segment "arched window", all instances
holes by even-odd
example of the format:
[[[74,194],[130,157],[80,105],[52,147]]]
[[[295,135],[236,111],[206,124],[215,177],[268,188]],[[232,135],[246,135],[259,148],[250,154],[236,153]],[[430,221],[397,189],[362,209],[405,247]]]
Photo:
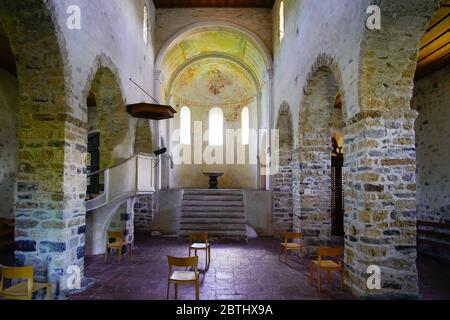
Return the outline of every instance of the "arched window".
[[[180,117],[180,144],[186,145],[190,145],[191,143],[191,113],[189,108],[185,106],[181,108]]]
[[[285,2],[281,1],[279,11],[279,35],[280,43],[283,38],[284,38],[285,28],[284,8],[284,3]]]
[[[248,107],[244,107],[242,110],[241,115],[241,141],[243,145],[248,145],[249,143],[249,124],[250,126],[249,119],[249,111]]]
[[[148,10],[146,5],[144,5],[143,23],[143,39],[146,46],[148,43]]]
[[[223,144],[223,113],[221,109],[217,107],[215,107],[210,110],[209,115],[209,145],[216,146],[222,146]]]

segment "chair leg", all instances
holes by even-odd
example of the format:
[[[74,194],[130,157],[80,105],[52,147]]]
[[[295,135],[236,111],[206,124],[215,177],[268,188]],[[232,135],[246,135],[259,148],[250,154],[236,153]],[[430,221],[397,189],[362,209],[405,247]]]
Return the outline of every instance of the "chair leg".
[[[314,276],[314,265],[312,261],[310,263],[310,285],[313,286]]]
[[[170,286],[170,281],[168,282],[167,291],[167,295],[166,300],[169,300],[169,296]]]
[[[188,257],[191,257],[191,247],[189,247],[189,253]]]
[[[331,281],[330,274],[330,270],[327,270],[327,282],[329,285]]]
[[[199,285],[199,278],[197,278],[195,283],[196,289],[196,300],[199,300],[199,290],[200,292],[199,288],[200,290]]]
[[[209,267],[208,262],[208,250],[209,249],[205,250],[205,270],[208,270]]]
[[[52,299],[52,288],[50,284],[48,284],[46,290],[47,295],[47,299],[50,300]]]
[[[209,246],[207,251],[208,253],[208,270],[210,265],[211,259],[211,250]]]
[[[320,292],[321,289],[321,270],[319,266],[318,267],[318,288]]]
[[[175,283],[175,300],[179,299],[178,298],[178,285],[179,284]]]
[[[118,263],[121,264],[122,254],[122,250],[123,248],[122,247],[118,249]]]

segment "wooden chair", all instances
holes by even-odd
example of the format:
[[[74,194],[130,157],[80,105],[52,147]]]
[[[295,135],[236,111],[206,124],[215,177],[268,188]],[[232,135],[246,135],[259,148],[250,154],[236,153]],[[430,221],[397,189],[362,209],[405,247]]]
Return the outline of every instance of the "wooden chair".
[[[119,264],[121,263],[122,255],[122,248],[124,247],[129,250],[129,257],[131,260],[132,254],[132,243],[127,243],[125,236],[123,231],[108,231],[107,234],[106,250],[105,251],[104,261],[106,262],[108,258],[108,253],[109,249],[116,249],[118,252],[118,260]],[[113,242],[109,242],[111,238],[115,240]]]
[[[303,238],[303,234],[302,233],[292,232],[285,232],[284,235],[284,242],[280,243],[280,249],[279,258],[281,262],[281,256],[284,251],[285,259],[284,263],[288,264],[287,258],[287,254],[289,250],[291,252],[298,251],[299,251],[299,256],[301,260],[301,263],[303,263],[303,242],[299,240]],[[298,239],[298,242],[295,242],[296,239]],[[289,240],[294,240],[292,241]]]
[[[196,300],[199,300],[199,289],[200,285],[199,281],[198,262],[198,256],[191,257],[185,258],[180,258],[169,256],[168,255],[169,272],[167,292],[167,300],[169,300],[170,283],[175,283],[175,301],[178,297],[178,284],[194,284],[196,289]],[[183,267],[191,269],[193,268],[193,271],[173,271],[173,267]]]
[[[318,286],[319,292],[321,289],[321,271],[326,269],[327,273],[327,281],[330,285],[330,273],[334,270],[339,271],[340,275],[340,285],[343,290],[343,274],[344,268],[343,263],[343,259],[344,247],[329,248],[331,247],[318,247],[318,259],[311,261],[310,266],[310,283],[312,287],[314,279],[314,266],[317,266],[318,272]],[[331,259],[323,259],[324,257],[335,258],[335,260]]]
[[[209,268],[211,257],[211,248],[208,237],[208,233],[206,232],[194,232],[189,234],[190,247],[189,248],[189,257],[191,257],[191,251],[194,250],[195,256],[197,256],[197,252],[198,250],[205,251],[205,270],[208,270]]]
[[[48,283],[35,283],[33,279],[33,266],[15,267],[8,267],[0,265],[1,280],[0,281],[0,297],[13,300],[31,300],[33,293],[42,289],[46,289],[47,299],[51,299],[51,285]],[[7,288],[4,288],[5,284],[5,279],[14,280],[26,280],[26,282],[21,282],[17,284],[13,284]]]

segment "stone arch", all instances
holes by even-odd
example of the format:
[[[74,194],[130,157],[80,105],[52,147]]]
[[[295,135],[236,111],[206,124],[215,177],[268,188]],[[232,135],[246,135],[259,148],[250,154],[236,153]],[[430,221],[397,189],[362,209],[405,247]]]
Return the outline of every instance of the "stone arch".
[[[308,74],[306,84],[303,90],[304,94],[300,108],[299,125],[299,148],[295,153],[298,163],[294,171],[294,192],[297,196],[294,203],[294,229],[304,233],[307,250],[308,254],[314,253],[317,246],[331,245],[331,144],[333,120],[333,115],[337,109],[334,108],[336,97],[340,94],[342,102],[342,107],[338,112],[345,113],[345,97],[340,69],[330,56],[322,54],[317,58]]]
[[[273,179],[273,220],[274,236],[281,236],[286,231],[292,231],[293,227],[292,170],[293,134],[293,123],[291,111],[289,105],[285,102],[283,102],[279,109],[276,125],[279,135],[279,168],[278,172]]]
[[[418,280],[416,262],[416,222],[415,143],[414,122],[418,112],[410,109],[414,76],[419,49],[419,43],[431,18],[439,5],[439,0],[431,1],[413,1],[406,6],[401,1],[370,1],[380,6],[382,14],[382,25],[380,30],[365,30],[361,44],[358,83],[360,112],[347,119],[346,130],[346,148],[353,151],[346,159],[348,187],[345,193],[351,195],[346,203],[346,215],[350,217],[346,222],[346,256],[349,274],[346,280],[355,295],[362,297],[385,296],[418,298]],[[378,265],[386,280],[382,282],[380,290],[372,291],[367,288],[365,273],[369,265]]]
[[[96,103],[97,113],[96,125],[99,132],[101,141],[100,146],[100,169],[107,168],[127,158],[133,154],[136,119],[130,117],[126,110],[126,104],[122,87],[122,82],[117,69],[110,58],[102,54],[95,59],[84,90],[86,98],[90,92],[94,95]]]
[[[18,265],[33,265],[36,280],[47,281],[65,290],[64,278],[67,266],[75,264],[80,266],[83,275],[84,255],[84,198],[79,195],[84,195],[83,162],[86,151],[83,147],[85,124],[73,116],[75,110],[71,100],[69,69],[64,40],[56,22],[56,12],[50,1],[23,0],[19,1],[0,2],[0,18],[10,42],[16,61],[20,98],[18,114],[19,140],[15,243],[15,260]]]

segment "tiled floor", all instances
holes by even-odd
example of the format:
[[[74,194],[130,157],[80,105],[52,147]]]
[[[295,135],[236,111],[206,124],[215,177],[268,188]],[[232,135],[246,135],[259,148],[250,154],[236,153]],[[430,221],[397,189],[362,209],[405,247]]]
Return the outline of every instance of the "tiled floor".
[[[277,254],[278,242],[270,239],[251,240],[248,244],[214,244],[212,248],[212,258],[210,270],[201,276],[201,299],[351,299],[350,293],[339,290],[337,275],[333,277],[332,286],[325,285],[321,293],[309,285],[307,261],[302,265],[292,262],[295,268],[291,268],[279,262]],[[151,239],[143,241],[137,241],[132,262],[126,259],[120,266],[112,255],[106,264],[102,256],[86,257],[86,277],[96,280],[84,293],[68,297],[72,299],[165,299],[167,286],[167,255],[183,256],[187,254],[186,242],[175,239]],[[425,256],[419,256],[418,264],[420,299],[450,299],[450,269],[448,264],[439,262]],[[181,286],[179,291],[180,299],[194,299],[194,288],[189,286]],[[0,264],[12,265],[13,256],[0,251]],[[203,253],[200,253],[200,268],[203,268]]]
[[[258,300],[263,299],[273,300],[290,299],[351,299],[350,294],[339,289],[339,284],[337,272],[332,278],[331,287],[325,284],[322,292],[318,292],[316,288],[309,285],[309,262],[305,261],[303,265],[291,259],[292,268],[278,261],[278,242],[270,239],[251,240],[248,244],[213,244],[212,249],[212,259],[210,269],[201,275],[200,299],[254,299]],[[188,247],[185,242],[174,239],[154,239],[144,242],[137,242],[132,261],[125,260],[122,265],[118,265],[116,260],[111,259],[108,263],[103,262],[103,256],[86,257],[86,276],[97,279],[95,283],[82,293],[69,298],[75,299],[166,299],[168,268],[166,255],[186,256],[188,252]],[[179,288],[179,299],[195,299],[194,287],[186,285]],[[200,269],[204,266],[203,252],[200,252]],[[173,299],[173,286],[171,291]]]

